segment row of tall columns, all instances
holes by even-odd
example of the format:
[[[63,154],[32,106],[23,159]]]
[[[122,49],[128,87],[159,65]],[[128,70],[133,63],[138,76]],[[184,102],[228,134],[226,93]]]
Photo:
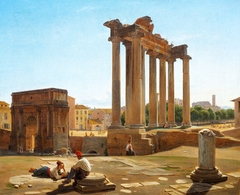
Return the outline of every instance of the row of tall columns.
[[[126,102],[125,123],[125,127],[132,128],[143,128],[145,124],[145,50],[141,44],[141,40],[142,34],[139,32],[133,32],[128,34],[132,38],[132,42],[128,41],[122,41],[126,48]],[[168,62],[168,124],[175,125],[174,91],[174,63],[175,59],[169,58],[154,51],[149,50],[147,53],[150,57],[149,64],[149,126],[152,127],[162,126],[166,124],[166,62]],[[120,44],[121,40],[120,37],[114,36],[109,38],[112,43],[112,125],[108,128],[122,128],[120,119],[121,113],[120,75]],[[189,60],[192,59],[188,56],[182,57],[183,63],[183,126],[190,126],[190,100],[189,67]],[[156,86],[156,59],[160,58],[160,64],[159,73],[160,77],[159,90],[159,111],[158,108],[158,100]]]

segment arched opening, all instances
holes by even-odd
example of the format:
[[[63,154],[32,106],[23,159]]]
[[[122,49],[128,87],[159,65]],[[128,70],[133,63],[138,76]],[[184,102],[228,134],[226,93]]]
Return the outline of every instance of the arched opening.
[[[36,146],[35,139],[35,138],[37,134],[37,121],[35,117],[34,116],[30,116],[27,118],[26,125],[26,150],[30,152],[34,152],[35,146]]]
[[[96,152],[97,151],[91,150],[87,153],[92,154],[99,154]]]

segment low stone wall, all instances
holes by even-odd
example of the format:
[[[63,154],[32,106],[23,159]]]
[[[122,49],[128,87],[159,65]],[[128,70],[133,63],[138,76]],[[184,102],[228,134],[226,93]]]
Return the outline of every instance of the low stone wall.
[[[75,153],[76,150],[78,150],[82,151],[83,139],[83,137],[81,136],[71,136],[70,139],[70,148],[71,148],[73,153]]]
[[[11,131],[7,131],[7,130],[0,129],[0,149],[8,149],[10,144],[10,137]]]
[[[157,132],[157,134],[152,136],[154,145],[155,145],[155,152],[158,152],[170,150],[184,145],[185,146],[191,146],[198,147],[198,133],[197,131],[191,132],[193,131],[175,130],[164,130]],[[240,140],[229,137],[222,137],[220,133],[218,138],[216,134],[216,147],[219,148],[225,147],[240,146]]]

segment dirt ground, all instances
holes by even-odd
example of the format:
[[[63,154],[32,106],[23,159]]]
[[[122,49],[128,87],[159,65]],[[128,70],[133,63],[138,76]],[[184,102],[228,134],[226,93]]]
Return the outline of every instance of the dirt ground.
[[[112,195],[132,194],[141,195],[149,194],[150,195],[167,195],[166,189],[171,189],[171,186],[176,186],[178,182],[184,181],[187,183],[192,183],[188,176],[193,171],[198,164],[198,148],[182,146],[172,150],[144,156],[134,156],[130,157],[126,156],[103,156],[87,157],[92,165],[92,173],[103,173],[112,182],[116,184],[116,189],[114,190],[88,193],[87,194],[91,194],[101,195],[105,194]],[[0,195],[21,194],[64,194],[68,195],[73,194],[86,194],[85,193],[74,190],[71,184],[63,186],[61,182],[62,181],[54,182],[48,179],[49,182],[42,182],[32,183],[32,188],[26,185],[16,189],[9,181],[9,178],[20,175],[30,175],[28,171],[30,167],[34,167],[38,168],[42,165],[46,164],[53,158],[57,158],[66,163],[66,169],[69,170],[72,165],[77,161],[76,157],[44,156],[30,156],[22,154],[8,154],[0,150]],[[229,173],[239,173],[240,178],[240,162],[239,158],[240,150],[240,146],[235,147],[216,149],[216,165],[223,174],[228,176],[227,181],[215,184],[223,189],[219,190],[212,190],[202,193],[198,193],[196,194],[221,195],[240,195],[240,189],[239,178],[231,176]],[[135,187],[127,188],[122,186],[122,184],[127,184],[153,182],[158,182],[158,185],[145,185],[141,187]],[[153,171],[162,168],[169,174],[163,175],[159,175]],[[49,159],[49,160],[43,162],[42,158]]]

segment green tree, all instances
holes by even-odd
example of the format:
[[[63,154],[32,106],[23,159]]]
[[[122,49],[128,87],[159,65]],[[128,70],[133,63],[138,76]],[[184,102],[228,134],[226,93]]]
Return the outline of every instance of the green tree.
[[[145,109],[145,114],[146,126],[148,126],[149,122],[149,104],[146,104]]]
[[[221,120],[222,118],[222,112],[218,110],[218,111],[215,112],[216,116],[216,120]]]
[[[221,119],[227,119],[228,118],[227,113],[225,109],[221,109],[222,116]]]
[[[182,121],[182,106],[176,105],[175,106],[175,122],[177,123],[181,123]]]
[[[234,110],[230,108],[229,107],[226,111],[227,113],[228,119],[234,119]]]
[[[204,109],[200,111],[200,114],[202,118],[202,121],[205,121],[209,119],[209,112],[205,109]]]
[[[209,115],[209,120],[216,120],[216,115],[214,111],[210,108],[208,109]]]
[[[125,110],[121,115],[121,123],[123,127],[125,124]]]
[[[196,109],[192,108],[191,109],[190,113],[191,115],[191,121],[198,121],[199,119],[199,113]]]

